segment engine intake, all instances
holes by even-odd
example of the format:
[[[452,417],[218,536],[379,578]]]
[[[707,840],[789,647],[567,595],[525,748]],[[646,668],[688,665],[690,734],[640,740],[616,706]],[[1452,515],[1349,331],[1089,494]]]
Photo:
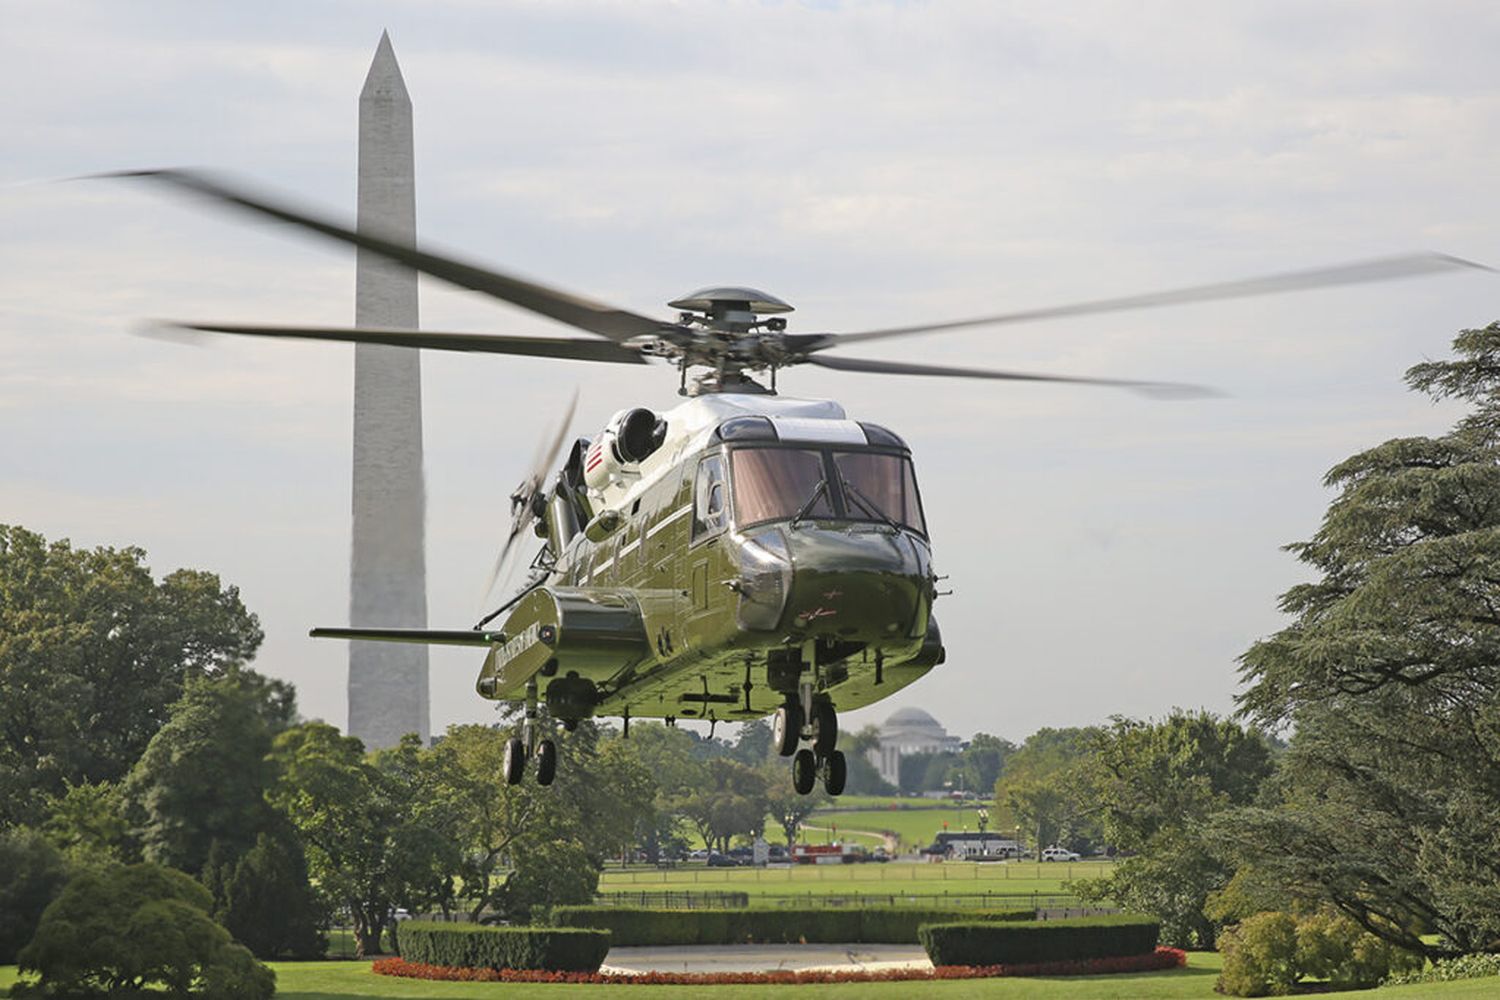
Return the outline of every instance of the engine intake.
[[[594,490],[602,490],[612,482],[629,466],[636,465],[660,448],[665,438],[666,422],[647,407],[616,412],[601,434],[590,446],[583,460],[584,481]]]

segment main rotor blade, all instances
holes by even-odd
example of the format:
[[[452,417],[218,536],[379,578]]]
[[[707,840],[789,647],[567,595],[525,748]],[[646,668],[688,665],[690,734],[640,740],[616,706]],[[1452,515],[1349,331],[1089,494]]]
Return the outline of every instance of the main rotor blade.
[[[491,296],[539,314],[621,343],[639,335],[653,335],[669,324],[488,268],[352,229],[316,215],[216,180],[200,172],[177,169],[111,172],[100,176],[156,180],[202,195],[237,208],[307,229],[331,239],[347,243],[459,286]]]
[[[547,338],[486,334],[363,328],[306,327],[180,323],[159,324],[169,330],[195,331],[266,337],[377,344],[400,347],[453,351],[548,357],[626,364],[647,364],[646,359],[639,353],[611,342],[584,338]]]
[[[937,366],[844,357],[839,355],[814,355],[806,358],[804,362],[836,370],[875,373],[1066,383],[1123,388],[1158,398],[1202,398],[1223,395],[1212,388],[1186,384],[1013,372],[973,368]]]
[[[1275,294],[1335,286],[1387,281],[1464,269],[1496,271],[1489,266],[1440,253],[1423,253],[1365,261],[1131,296],[1116,297],[1066,305],[1006,313],[984,317],[829,335],[810,349],[819,350],[845,343],[979,326],[1014,323]]]

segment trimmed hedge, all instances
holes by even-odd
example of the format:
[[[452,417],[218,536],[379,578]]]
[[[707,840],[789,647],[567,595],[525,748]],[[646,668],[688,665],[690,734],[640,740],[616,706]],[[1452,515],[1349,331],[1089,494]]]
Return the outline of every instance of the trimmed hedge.
[[[897,907],[707,910],[687,910],[588,906],[559,906],[552,909],[552,922],[559,926],[609,929],[614,945],[629,946],[800,942],[817,943],[917,943],[920,925],[949,921],[1033,921],[1032,910],[964,910]]]
[[[973,921],[927,924],[919,928],[919,938],[934,966],[985,966],[1084,960],[1151,954],[1157,947],[1160,922],[1148,917],[1120,915],[1025,923],[1000,924]]]
[[[407,961],[429,965],[460,968],[521,969],[579,972],[596,972],[610,949],[610,934],[608,930],[541,927],[495,927],[463,923],[404,921],[398,925],[397,936],[400,955]]]

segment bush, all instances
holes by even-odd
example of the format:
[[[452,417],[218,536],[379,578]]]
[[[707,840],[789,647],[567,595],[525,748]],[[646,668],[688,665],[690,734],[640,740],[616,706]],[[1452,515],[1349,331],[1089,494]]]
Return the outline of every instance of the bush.
[[[1297,966],[1297,928],[1295,919],[1285,913],[1268,912],[1255,915],[1228,929],[1220,936],[1219,949],[1223,956],[1223,967],[1217,982],[1217,990],[1229,995],[1251,997],[1289,994],[1299,977]]]
[[[1347,916],[1333,911],[1323,911],[1301,919],[1297,927],[1297,967],[1302,976],[1327,980],[1335,989],[1358,989],[1376,986],[1393,971],[1403,971],[1421,967],[1423,960],[1369,933]]]
[[[223,1000],[263,1000],[274,993],[275,976],[208,916],[213,902],[207,890],[185,874],[151,864],[115,866],[77,875],[44,913],[33,940],[18,956],[22,971],[40,973],[39,981],[13,988],[13,997],[129,996],[158,985],[174,994]]]
[[[1364,988],[1376,985],[1392,972],[1420,967],[1422,960],[1370,934],[1346,916],[1327,909],[1298,920],[1285,913],[1267,912],[1251,916],[1222,934],[1223,969],[1218,981],[1219,992],[1239,996],[1287,995],[1302,978],[1326,979],[1334,989]]]
[[[1395,974],[1384,981],[1383,985],[1393,986],[1452,981],[1495,976],[1500,976],[1500,955],[1485,953],[1458,956],[1451,959],[1444,959],[1434,962],[1430,968]]]
[[[987,966],[1074,961],[1150,954],[1155,951],[1160,930],[1160,922],[1148,917],[1122,915],[1024,923],[964,922],[925,924],[919,928],[919,938],[934,966]]]
[[[856,943],[916,943],[921,924],[963,919],[977,921],[1030,921],[1035,917],[1031,910],[941,910],[901,907],[779,909],[693,910],[583,906],[559,906],[551,912],[555,926],[603,928],[612,931],[612,942],[618,946],[717,944],[760,942]]]
[[[24,828],[0,833],[0,965],[14,963],[22,947],[31,939],[46,908],[63,888],[68,876],[65,862],[60,853],[40,834]]]
[[[610,934],[608,930],[538,927],[492,927],[484,925],[405,921],[397,926],[398,945],[403,960],[414,963],[458,968],[521,969],[579,972],[596,972],[610,949]]]

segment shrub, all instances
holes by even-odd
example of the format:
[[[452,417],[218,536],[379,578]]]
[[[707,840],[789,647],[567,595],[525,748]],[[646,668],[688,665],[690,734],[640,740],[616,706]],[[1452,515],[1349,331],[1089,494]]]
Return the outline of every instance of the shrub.
[[[0,833],[0,965],[14,963],[19,952],[35,933],[43,912],[61,890],[67,879],[66,865],[60,853],[40,834],[24,828]]]
[[[608,930],[538,927],[492,927],[483,925],[406,921],[398,925],[397,933],[399,949],[403,959],[412,963],[459,968],[520,969],[579,972],[596,972],[610,949],[610,934]]]
[[[1217,990],[1230,995],[1250,997],[1288,994],[1299,977],[1297,969],[1297,928],[1295,919],[1286,913],[1269,912],[1253,915],[1220,935],[1219,948],[1223,956],[1223,967],[1217,982]]]
[[[1155,951],[1160,930],[1160,922],[1148,917],[1121,915],[1023,923],[965,922],[926,924],[919,928],[919,938],[934,966],[982,966],[1062,962],[1149,954]]]
[[[206,889],[182,873],[151,864],[127,866],[116,865],[77,875],[44,913],[33,941],[19,955],[21,970],[40,973],[39,981],[14,988],[12,996],[73,997],[127,995],[158,984],[173,994],[225,1000],[263,1000],[274,993],[275,976],[208,916],[213,901]]]
[[[1418,969],[1393,975],[1384,981],[1383,985],[1391,986],[1453,981],[1467,979],[1500,976],[1500,954],[1479,953],[1438,960],[1425,970]]]
[[[1287,995],[1302,978],[1326,979],[1335,990],[1375,986],[1392,971],[1419,968],[1422,960],[1372,935],[1344,915],[1326,909],[1298,920],[1281,912],[1259,913],[1224,932],[1220,942],[1224,966],[1218,981],[1219,992],[1240,996]]]
[[[1297,926],[1297,966],[1301,976],[1327,980],[1336,989],[1370,988],[1378,984],[1393,971],[1403,971],[1421,967],[1421,959],[1374,936],[1343,914],[1326,910],[1301,919]]]
[[[995,921],[1032,921],[1034,914],[1029,910],[942,910],[901,907],[779,909],[691,910],[585,906],[559,906],[552,911],[552,922],[557,926],[603,928],[612,931],[612,942],[618,946],[717,944],[757,942],[860,943],[917,943],[919,925],[952,920]]]

